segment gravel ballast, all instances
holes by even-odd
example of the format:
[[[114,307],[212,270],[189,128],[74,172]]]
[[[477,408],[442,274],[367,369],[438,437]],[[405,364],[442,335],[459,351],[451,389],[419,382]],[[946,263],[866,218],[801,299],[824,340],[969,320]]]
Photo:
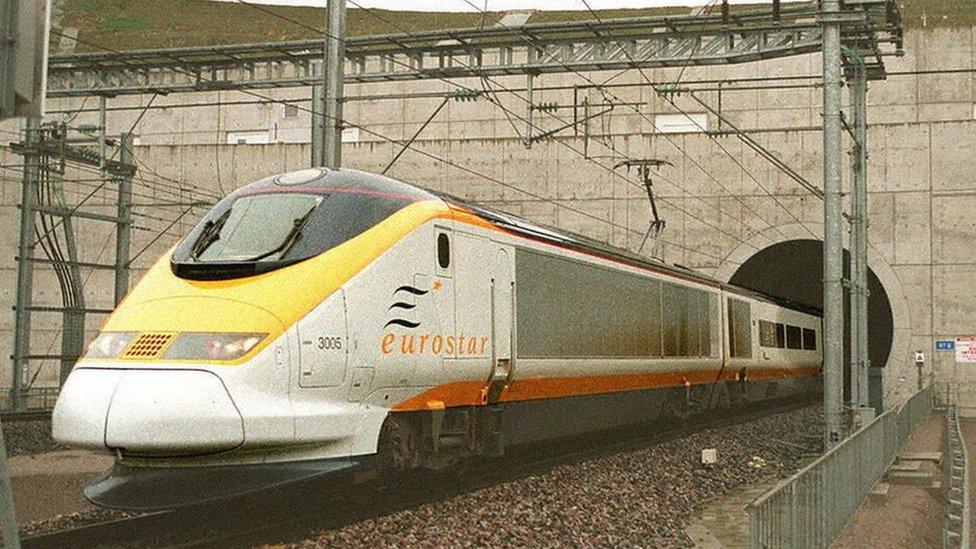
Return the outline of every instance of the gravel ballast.
[[[822,425],[818,406],[800,409],[733,426],[706,430],[684,438],[648,447],[572,464],[558,466],[545,473],[497,485],[317,534],[291,547],[342,546],[367,543],[374,547],[464,546],[595,546],[692,547],[683,527],[691,515],[709,501],[741,485],[787,475],[796,470],[812,439],[816,440]],[[702,449],[717,448],[718,464],[706,467],[701,464]]]
[[[51,433],[51,421],[47,419],[35,420],[4,421],[3,426],[7,455],[11,456],[34,454],[67,448],[53,441]]]

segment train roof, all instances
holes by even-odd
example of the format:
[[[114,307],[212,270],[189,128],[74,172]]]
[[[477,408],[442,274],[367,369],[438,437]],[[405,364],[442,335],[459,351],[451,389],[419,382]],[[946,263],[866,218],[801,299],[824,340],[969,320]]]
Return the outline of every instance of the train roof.
[[[724,290],[816,316],[821,316],[823,311],[805,305],[736,286],[718,280],[678,264],[669,264],[659,260],[640,256],[626,249],[616,247],[580,234],[534,222],[479,204],[464,201],[448,194],[431,191],[449,203],[456,204],[470,210],[482,218],[506,230],[534,239],[641,268],[652,270],[684,279],[720,288]]]
[[[787,308],[818,316],[822,314],[820,310],[801,304],[728,284],[683,266],[643,257],[628,250],[612,246],[580,234],[528,220],[478,203],[465,200],[447,193],[432,190],[381,175],[347,168],[335,170],[320,168],[313,168],[271,176],[241,188],[233,194],[269,190],[273,188],[294,187],[333,189],[354,189],[361,192],[400,198],[410,201],[439,199],[450,207],[466,210],[502,229],[535,240],[637,267],[662,273],[693,282],[704,284]]]

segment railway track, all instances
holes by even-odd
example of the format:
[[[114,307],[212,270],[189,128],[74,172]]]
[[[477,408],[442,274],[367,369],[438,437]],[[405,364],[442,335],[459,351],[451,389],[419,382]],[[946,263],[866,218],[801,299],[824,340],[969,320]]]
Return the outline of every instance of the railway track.
[[[198,507],[135,516],[24,538],[23,546],[33,548],[64,547],[233,547],[305,539],[314,531],[338,528],[351,523],[382,516],[497,484],[545,472],[559,465],[580,462],[681,438],[702,430],[747,423],[768,415],[796,410],[807,406],[810,402],[779,402],[746,412],[710,419],[704,418],[662,429],[649,425],[609,431],[598,436],[576,437],[556,443],[523,446],[502,458],[473,461],[456,470],[438,473],[415,472],[392,479],[356,482],[350,476],[323,479],[292,485],[273,494],[252,495]]]

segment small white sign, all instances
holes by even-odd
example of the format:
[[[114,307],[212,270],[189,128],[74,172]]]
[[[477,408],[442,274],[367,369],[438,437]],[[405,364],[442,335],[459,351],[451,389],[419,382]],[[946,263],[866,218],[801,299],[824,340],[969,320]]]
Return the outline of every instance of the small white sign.
[[[700,133],[707,132],[709,120],[707,113],[691,113],[687,114],[660,114],[655,116],[654,123],[654,128],[656,133],[664,134],[679,133]]]
[[[923,352],[919,351],[915,352],[915,362],[918,363],[924,363],[925,359],[924,354]]]
[[[356,127],[350,127],[348,128],[344,128],[341,133],[341,141],[344,143],[358,143],[360,140],[360,128]]]
[[[976,363],[976,337],[957,337],[955,343],[956,363]]]
[[[227,132],[227,143],[236,145],[245,144],[268,144],[270,141],[270,137],[268,131],[233,131],[231,132]]]
[[[717,463],[717,449],[713,448],[708,449],[703,449],[701,452],[701,461],[703,465],[712,465]]]

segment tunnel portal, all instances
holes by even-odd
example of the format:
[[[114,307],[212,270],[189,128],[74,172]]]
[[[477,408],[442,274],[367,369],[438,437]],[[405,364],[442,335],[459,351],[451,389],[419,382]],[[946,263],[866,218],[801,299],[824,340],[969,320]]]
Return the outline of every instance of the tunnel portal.
[[[823,241],[809,239],[788,241],[775,244],[759,251],[743,263],[728,281],[732,284],[821,310],[823,305]],[[868,327],[869,331],[869,357],[872,368],[881,368],[886,364],[892,348],[894,325],[891,305],[887,293],[875,273],[869,269],[868,277],[869,297]],[[844,302],[845,346],[844,360],[845,368],[845,398],[849,396],[848,375],[850,359],[849,354],[849,330],[850,322],[849,295],[845,288]],[[844,276],[849,277],[849,252],[844,250]]]

